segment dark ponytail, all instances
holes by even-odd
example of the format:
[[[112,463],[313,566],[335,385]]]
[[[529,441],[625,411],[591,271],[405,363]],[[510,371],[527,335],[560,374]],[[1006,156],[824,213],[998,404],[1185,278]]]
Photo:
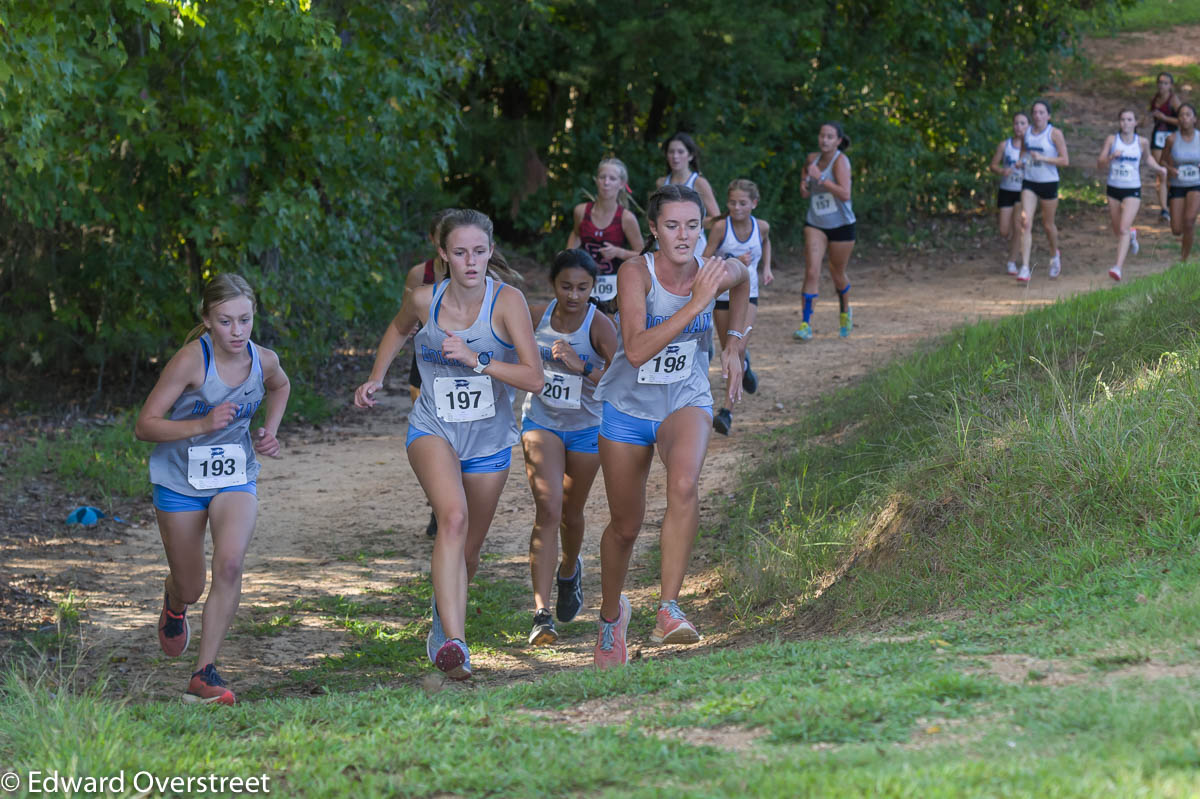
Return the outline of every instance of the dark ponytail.
[[[699,157],[699,149],[697,143],[691,135],[682,131],[678,131],[663,143],[662,147],[664,154],[672,141],[678,141],[685,146],[691,157],[691,166],[692,170],[698,173],[700,172]]]
[[[844,152],[848,149],[851,143],[850,139],[845,133],[843,127],[840,122],[830,121],[822,123],[821,127],[827,126],[833,128],[839,137],[838,149]]]
[[[563,271],[570,268],[578,268],[584,270],[592,279],[594,287],[598,274],[598,265],[591,254],[580,248],[571,248],[559,252],[553,261],[550,271],[550,280],[552,284]],[[589,296],[588,301],[593,304],[599,304],[594,296]]]

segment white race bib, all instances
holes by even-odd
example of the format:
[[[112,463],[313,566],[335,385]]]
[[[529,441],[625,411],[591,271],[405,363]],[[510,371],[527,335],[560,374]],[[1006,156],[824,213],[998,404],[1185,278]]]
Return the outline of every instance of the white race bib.
[[[597,275],[591,296],[602,302],[615,299],[617,295],[617,274]]]
[[[837,207],[833,195],[827,192],[823,192],[813,196],[812,201],[812,208],[815,214],[819,216],[824,216],[836,213]]]
[[[546,369],[544,373],[544,387],[540,395],[541,401],[548,407],[568,409],[579,409],[581,405],[581,396],[583,379],[582,375],[567,374]]]
[[[1170,131],[1164,130],[1154,131],[1153,142],[1153,149],[1157,149],[1162,150],[1165,146],[1166,140],[1170,134]]]
[[[1200,182],[1200,166],[1191,164],[1177,166],[1178,180],[1188,183]]]
[[[218,446],[206,446],[188,447],[188,481],[191,486],[199,490],[216,489],[246,484],[246,453],[240,444],[226,444]]]
[[[696,355],[697,342],[692,340],[670,344],[638,368],[638,384],[671,384],[685,379],[689,373]]]
[[[491,377],[487,375],[473,375],[468,377],[438,377],[434,379],[435,404],[437,416],[447,422],[465,422],[495,417],[494,397]]]
[[[1120,181],[1131,181],[1137,178],[1137,173],[1133,166],[1127,163],[1117,163],[1112,165],[1111,174],[1112,179]]]

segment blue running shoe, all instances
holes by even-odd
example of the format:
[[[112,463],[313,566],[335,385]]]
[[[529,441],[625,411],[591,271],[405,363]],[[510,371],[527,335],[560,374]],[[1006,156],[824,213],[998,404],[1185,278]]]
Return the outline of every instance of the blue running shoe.
[[[432,622],[431,629],[427,636],[427,655],[431,663],[436,664],[436,657],[438,652],[446,642],[446,637],[437,608],[435,597],[431,602],[432,610]]]
[[[584,600],[582,585],[582,558],[578,557],[576,563],[576,567],[573,577],[566,578],[557,577],[556,615],[559,621],[566,623],[572,621],[582,608]]]
[[[532,629],[528,639],[529,644],[533,646],[549,645],[555,643],[559,637],[555,627],[553,618],[548,609],[541,608],[534,614]]]
[[[804,341],[813,339],[813,331],[808,322],[802,322],[800,326],[793,334],[793,339]]]
[[[469,679],[472,673],[470,662],[470,654],[466,643],[458,639],[449,639],[437,651],[434,663],[436,667],[452,679],[460,681]]]
[[[852,308],[848,308],[846,312],[840,314],[839,321],[839,335],[842,337],[848,337],[853,328]]]
[[[723,435],[728,435],[732,425],[732,417],[731,412],[728,408],[723,408],[713,416],[713,429]]]
[[[756,375],[751,368],[749,353],[747,353],[744,360],[744,370],[742,380],[742,386],[744,391],[749,394],[756,393],[758,386],[758,380]]]

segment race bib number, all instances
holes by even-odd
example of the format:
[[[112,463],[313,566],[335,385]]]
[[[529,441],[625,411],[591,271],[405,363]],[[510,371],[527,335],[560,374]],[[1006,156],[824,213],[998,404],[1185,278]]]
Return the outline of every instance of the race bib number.
[[[1137,176],[1135,169],[1130,164],[1122,163],[1113,164],[1112,171],[1112,178],[1121,181],[1133,181]]]
[[[640,367],[638,371],[638,382],[642,384],[670,384],[681,381],[687,377],[696,354],[697,341],[692,340],[669,345]]]
[[[542,403],[549,407],[568,409],[579,409],[581,405],[581,396],[583,379],[581,375],[566,374],[549,370],[544,370],[544,388],[540,395]]]
[[[1179,181],[1190,183],[1200,182],[1200,166],[1191,164],[1186,165],[1181,165],[1177,168]]]
[[[591,296],[602,302],[615,299],[617,295],[617,276],[613,274],[597,276]]]
[[[813,196],[812,201],[812,208],[815,214],[819,216],[829,215],[835,213],[837,209],[833,195],[827,192],[823,192]]]
[[[495,417],[494,396],[491,377],[487,375],[474,375],[469,377],[438,377],[434,379],[435,404],[437,416],[447,422],[466,422]]]
[[[223,488],[238,485],[243,485],[247,482],[246,471],[246,455],[243,447],[237,443],[217,446],[188,447],[188,482],[194,488],[202,490]]]
[[[1171,131],[1161,130],[1154,132],[1153,141],[1153,148],[1162,150],[1165,147],[1166,141]]]

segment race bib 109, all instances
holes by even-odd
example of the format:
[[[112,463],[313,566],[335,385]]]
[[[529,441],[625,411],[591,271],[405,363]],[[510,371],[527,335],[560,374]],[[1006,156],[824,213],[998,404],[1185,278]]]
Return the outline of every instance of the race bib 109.
[[[544,370],[544,388],[540,395],[542,403],[549,407],[568,409],[577,409],[581,408],[582,376],[557,372],[549,370]]]
[[[438,377],[434,379],[435,404],[437,416],[447,422],[466,422],[495,417],[494,396],[491,377],[487,375],[474,375],[467,377]]]
[[[247,480],[246,473],[246,452],[240,444],[226,444],[218,446],[206,446],[188,447],[188,482],[194,488],[202,490],[216,489],[245,484]]]
[[[697,341],[692,340],[670,344],[648,361],[638,368],[638,382],[642,384],[670,384],[681,381],[687,377],[696,354]]]
[[[617,295],[617,276],[613,274],[597,276],[591,296],[602,302],[615,299]]]

